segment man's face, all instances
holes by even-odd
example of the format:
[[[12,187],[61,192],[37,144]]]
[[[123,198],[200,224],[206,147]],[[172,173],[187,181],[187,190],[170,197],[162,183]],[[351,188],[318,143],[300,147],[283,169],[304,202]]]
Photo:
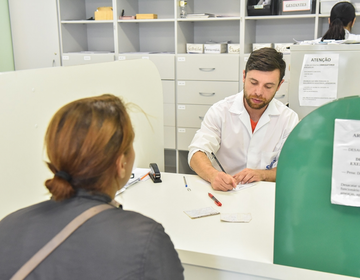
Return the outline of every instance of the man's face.
[[[245,77],[245,70],[243,73],[243,83],[244,97],[248,106],[253,109],[261,109],[266,107],[270,102],[273,98],[283,81],[283,80],[279,83],[280,74],[280,70],[278,69],[272,71],[266,71],[252,70],[247,72]]]

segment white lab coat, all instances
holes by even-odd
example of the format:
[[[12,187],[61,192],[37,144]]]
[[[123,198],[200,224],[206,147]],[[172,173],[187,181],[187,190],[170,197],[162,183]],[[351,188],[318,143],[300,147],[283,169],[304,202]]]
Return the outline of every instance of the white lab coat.
[[[243,91],[214,104],[208,111],[205,116],[200,128],[196,133],[189,147],[189,154],[188,159],[189,165],[191,158],[195,152],[202,151],[206,153],[210,160],[212,160],[211,152],[213,152],[227,173],[233,175],[245,168],[260,169],[270,169],[277,166],[277,162],[283,145],[289,134],[299,121],[297,114],[282,103],[275,99],[270,102],[267,108],[261,117],[253,133],[251,129],[250,117],[244,106],[243,99]],[[217,170],[222,171],[215,161],[212,161],[213,165]]]
[[[353,40],[360,41],[360,35],[356,34],[353,34],[349,32],[349,31],[345,29],[345,40]]]
[[[345,39],[343,40],[338,40],[335,42],[340,42],[345,40],[349,40],[360,41],[360,35],[356,34],[354,34],[350,33],[347,29],[343,29],[345,30]],[[321,37],[317,39],[310,42],[318,43],[321,42],[322,37]]]

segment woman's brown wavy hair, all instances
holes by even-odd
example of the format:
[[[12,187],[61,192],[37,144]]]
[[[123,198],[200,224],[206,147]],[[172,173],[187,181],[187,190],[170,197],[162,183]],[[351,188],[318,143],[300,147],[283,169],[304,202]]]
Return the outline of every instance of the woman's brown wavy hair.
[[[67,172],[72,178],[69,182],[57,176],[47,180],[45,185],[52,195],[54,200],[61,200],[72,197],[75,193],[76,189],[85,189],[89,191],[104,192],[110,185],[117,176],[116,166],[116,162],[120,155],[128,152],[132,144],[134,137],[134,133],[130,118],[128,114],[125,106],[121,99],[111,94],[106,94],[99,96],[86,98],[74,101],[62,107],[53,117],[48,127],[45,137],[45,145],[49,161],[47,165],[54,174],[59,171]]]

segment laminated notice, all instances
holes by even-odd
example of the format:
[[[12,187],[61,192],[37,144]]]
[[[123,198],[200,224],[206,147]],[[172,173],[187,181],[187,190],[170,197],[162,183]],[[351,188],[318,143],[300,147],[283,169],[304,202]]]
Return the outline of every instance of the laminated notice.
[[[335,124],[334,134],[333,155],[332,178],[331,193],[331,203],[343,205],[360,207],[360,120],[335,119]]]

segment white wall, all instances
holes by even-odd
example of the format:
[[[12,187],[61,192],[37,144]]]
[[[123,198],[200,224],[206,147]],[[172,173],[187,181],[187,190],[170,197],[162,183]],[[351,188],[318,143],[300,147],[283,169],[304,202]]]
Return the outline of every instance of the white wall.
[[[161,80],[155,64],[148,60],[130,60],[96,64],[66,67],[58,67],[0,73],[0,91],[1,95],[0,110],[0,212],[0,219],[9,213],[15,210],[43,200],[49,197],[44,183],[51,175],[44,162],[45,157],[43,145],[43,140],[48,123],[55,112],[62,106],[70,101],[85,97],[109,93],[123,97],[124,101],[136,103],[149,115],[150,125],[144,114],[137,112],[130,113],[136,135],[134,145],[136,153],[135,166],[140,167],[148,167],[150,162],[157,162],[161,171],[164,165],[163,124],[163,100]]]

